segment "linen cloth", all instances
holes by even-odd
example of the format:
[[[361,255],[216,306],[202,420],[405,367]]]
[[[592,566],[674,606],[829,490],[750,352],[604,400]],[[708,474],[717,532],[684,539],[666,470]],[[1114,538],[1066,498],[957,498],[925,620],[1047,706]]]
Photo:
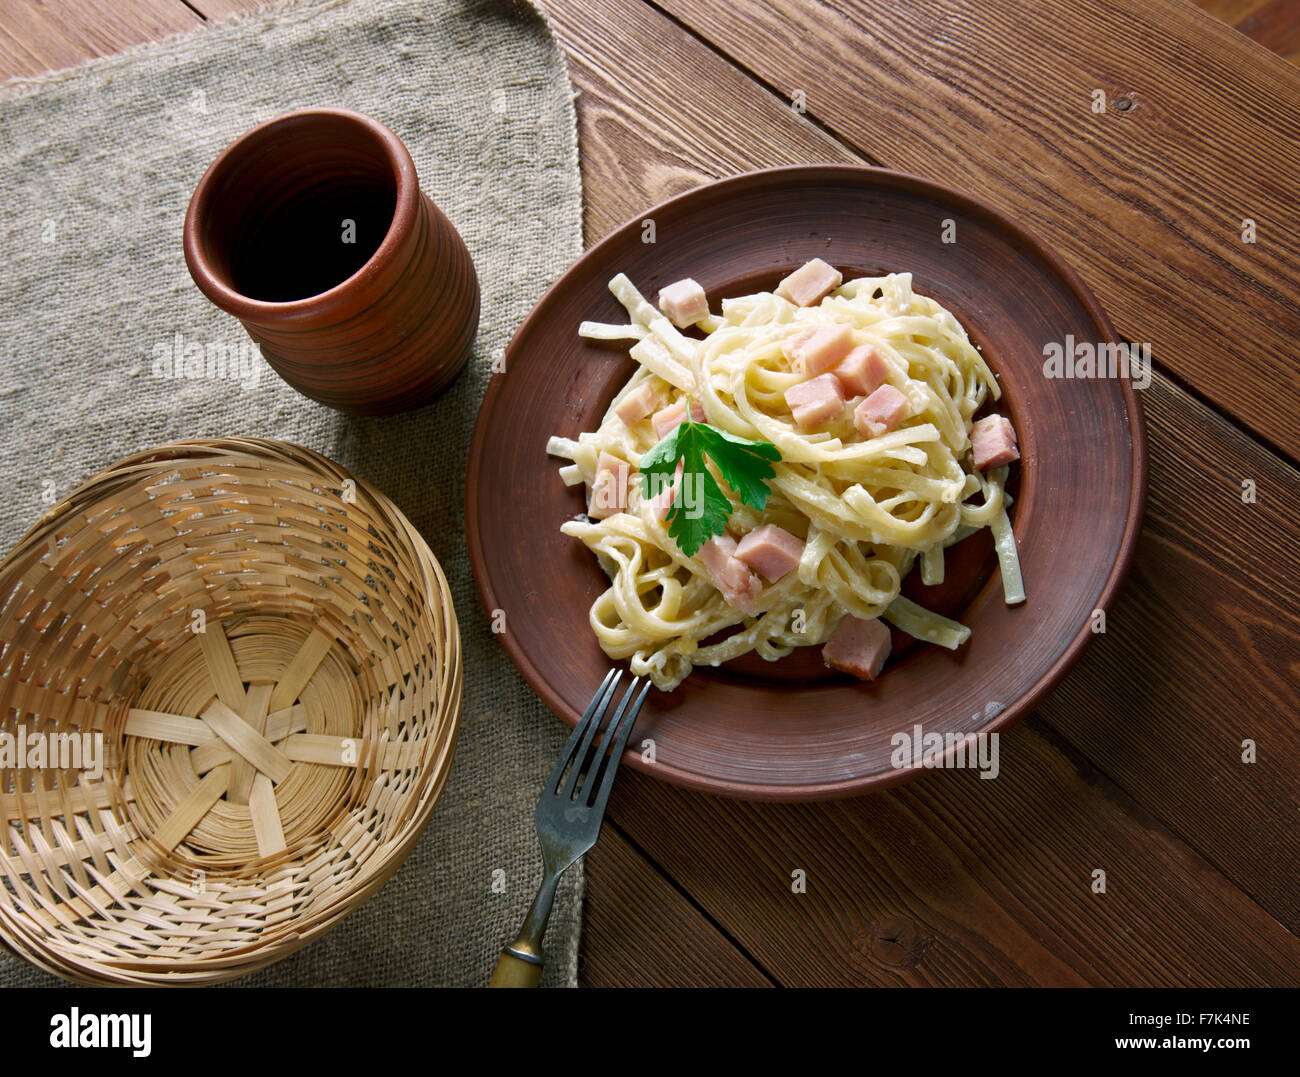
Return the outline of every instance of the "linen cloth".
[[[394,500],[425,536],[450,581],[462,638],[465,680],[459,740],[450,779],[421,840],[388,885],[321,939],[278,964],[237,982],[244,985],[483,985],[524,914],[542,872],[531,812],[568,731],[533,695],[506,658],[475,591],[464,543],[464,489],[467,446],[492,363],[546,286],[581,253],[581,194],[572,90],[563,54],[541,13],[526,3],[503,0],[311,0],[277,6],[87,65],[0,87],[0,481],[5,492],[0,545],[6,551],[52,502],[119,457],[175,439],[237,435],[276,437],[314,448],[369,480]],[[446,212],[469,246],[482,286],[482,321],[469,366],[441,398],[414,413],[379,419],[349,418],[296,394],[249,348],[239,322],[211,306],[189,278],[182,252],[182,225],[190,194],[208,164],[237,136],[279,113],[312,105],[356,108],[390,126],[411,150],[423,190]],[[579,864],[563,880],[546,940],[545,985],[576,985],[582,878]],[[223,341],[249,358],[213,380],[167,377],[166,349]],[[60,982],[0,951],[0,984],[22,987]]]

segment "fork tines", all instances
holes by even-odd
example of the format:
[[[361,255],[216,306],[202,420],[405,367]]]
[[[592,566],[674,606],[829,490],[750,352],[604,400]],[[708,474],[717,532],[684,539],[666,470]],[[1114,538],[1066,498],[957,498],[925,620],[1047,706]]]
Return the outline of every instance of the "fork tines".
[[[610,670],[578,723],[573,730],[547,783],[545,794],[590,805],[598,776],[603,775],[594,803],[602,804],[607,798],[633,726],[651,685],[648,679],[634,678],[624,694],[593,757],[588,761],[592,743],[616,692],[622,673],[618,670]],[[577,782],[585,775],[580,791]]]

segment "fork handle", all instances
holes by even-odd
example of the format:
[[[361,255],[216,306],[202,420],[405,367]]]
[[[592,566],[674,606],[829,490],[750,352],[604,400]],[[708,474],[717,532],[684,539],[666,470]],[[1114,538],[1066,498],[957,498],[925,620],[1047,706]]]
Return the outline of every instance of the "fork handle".
[[[558,884],[558,874],[545,869],[542,882],[516,939],[506,946],[489,983],[489,987],[536,987],[540,979],[542,964],[541,942],[544,935]]]
[[[542,968],[540,961],[535,962],[526,960],[516,955],[508,947],[500,957],[489,984],[493,988],[534,988],[538,986]]]

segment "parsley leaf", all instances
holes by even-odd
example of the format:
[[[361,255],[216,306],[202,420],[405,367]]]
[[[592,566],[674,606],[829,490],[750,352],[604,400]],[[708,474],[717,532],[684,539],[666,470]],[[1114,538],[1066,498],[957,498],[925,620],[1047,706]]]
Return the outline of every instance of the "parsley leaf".
[[[743,438],[705,424],[692,424],[697,426],[705,442],[705,450],[728,484],[738,495],[742,502],[759,511],[765,507],[769,489],[766,481],[776,476],[771,462],[781,461],[781,454],[775,445],[765,441],[755,441]]]
[[[644,497],[652,497],[673,481],[679,462],[683,471],[675,492],[673,504],[668,517],[669,534],[687,556],[694,556],[706,541],[724,532],[734,506],[705,464],[707,456],[742,502],[758,510],[764,509],[769,491],[767,481],[776,475],[772,463],[781,459],[779,449],[767,441],[750,441],[689,418],[684,421],[641,458]]]

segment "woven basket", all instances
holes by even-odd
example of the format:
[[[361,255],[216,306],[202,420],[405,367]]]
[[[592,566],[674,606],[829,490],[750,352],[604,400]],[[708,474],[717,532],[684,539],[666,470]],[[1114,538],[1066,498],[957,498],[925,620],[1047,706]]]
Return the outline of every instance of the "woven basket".
[[[387,498],[318,454],[279,441],[232,439],[175,443],[121,460],[48,512],[0,565],[0,735],[0,856],[0,939],[30,961],[61,976],[87,983],[206,983],[230,979],[271,963],[318,936],[384,884],[417,839],[446,780],[460,715],[460,639],[446,580],[423,539]]]

